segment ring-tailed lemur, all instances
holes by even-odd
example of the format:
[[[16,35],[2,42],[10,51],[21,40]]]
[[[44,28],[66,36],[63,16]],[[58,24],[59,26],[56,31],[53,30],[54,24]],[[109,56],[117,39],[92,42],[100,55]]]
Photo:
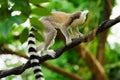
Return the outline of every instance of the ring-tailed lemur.
[[[44,35],[45,39],[45,42],[42,47],[43,48],[43,52],[50,56],[54,58],[56,55],[55,56],[55,51],[53,50],[49,50],[49,47],[54,44],[54,41],[57,34],[57,29],[59,29],[63,34],[66,40],[66,43],[67,45],[71,43],[72,41],[72,39],[69,34],[68,29],[69,28],[70,28],[72,32],[75,37],[75,38],[79,38],[81,35],[81,34],[78,29],[78,25],[81,24],[83,24],[85,22],[87,13],[88,13],[87,9],[86,11],[79,11],[71,14],[63,12],[53,12],[52,15],[43,17],[39,20],[42,22],[45,29],[45,37]],[[29,49],[28,51],[30,55],[30,61],[34,70],[35,76],[36,74],[36,79],[39,80],[44,80],[43,75],[39,66],[39,61],[38,57],[39,58],[38,54],[36,54],[37,52],[35,44],[35,40],[33,32],[31,32],[35,29],[32,28],[30,32],[28,41]],[[38,49],[42,50],[42,49],[38,47]]]

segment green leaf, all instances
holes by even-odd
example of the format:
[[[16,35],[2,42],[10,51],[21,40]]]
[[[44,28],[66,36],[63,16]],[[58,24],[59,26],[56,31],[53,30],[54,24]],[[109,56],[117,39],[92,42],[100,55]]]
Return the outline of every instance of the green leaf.
[[[35,37],[38,41],[43,42],[44,40],[43,36],[37,31],[34,31]]]
[[[36,8],[32,9],[32,14],[35,14],[41,16],[46,16],[51,14],[51,11],[49,9],[43,8]]]
[[[21,18],[18,16],[12,16],[10,17],[10,21],[12,21],[14,23],[21,24],[23,22]]]
[[[11,0],[16,4],[13,5],[12,10],[17,11],[19,11],[23,14],[28,17],[31,12],[30,6],[28,2],[28,1],[21,0],[15,1],[17,0]]]
[[[34,4],[38,4],[46,2],[49,2],[49,0],[29,0],[30,2]]]
[[[33,17],[34,18],[30,18],[30,22],[32,26],[33,26],[37,29],[41,31],[43,31],[43,25],[42,24],[37,18]]]
[[[26,2],[23,0],[12,0],[12,1],[14,4],[12,8],[14,10],[21,10],[27,6],[27,2]]]
[[[1,36],[4,36],[2,37],[7,38],[11,31],[13,22],[12,22],[8,19],[7,21],[0,23],[0,32]]]
[[[20,17],[22,21],[22,23],[26,21],[28,17],[22,14],[21,14],[17,17]]]
[[[20,37],[20,42],[23,43],[26,41],[27,41],[28,36],[28,32],[29,32],[27,28],[26,28],[21,32]]]

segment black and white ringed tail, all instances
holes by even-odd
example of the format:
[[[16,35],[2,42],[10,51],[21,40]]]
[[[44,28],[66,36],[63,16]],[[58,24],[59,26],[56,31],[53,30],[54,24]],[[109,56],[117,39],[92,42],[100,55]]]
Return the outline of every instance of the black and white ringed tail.
[[[43,76],[43,74],[41,70],[41,68],[39,64],[39,54],[38,56],[35,44],[35,37],[33,32],[34,30],[34,28],[32,28],[29,33],[28,42],[28,52],[30,56],[30,60],[32,67],[33,68],[36,80],[45,80]]]

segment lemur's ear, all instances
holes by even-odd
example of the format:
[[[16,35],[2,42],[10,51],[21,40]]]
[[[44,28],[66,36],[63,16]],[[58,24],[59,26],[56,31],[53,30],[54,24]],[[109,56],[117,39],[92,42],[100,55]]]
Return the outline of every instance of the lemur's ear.
[[[78,12],[74,12],[72,15],[73,18],[75,19],[79,18],[82,12],[83,11],[76,11]]]

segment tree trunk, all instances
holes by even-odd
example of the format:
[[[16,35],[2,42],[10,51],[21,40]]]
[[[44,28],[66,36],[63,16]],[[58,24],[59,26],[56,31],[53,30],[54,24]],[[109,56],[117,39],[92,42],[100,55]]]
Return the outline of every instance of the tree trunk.
[[[96,56],[101,65],[103,65],[105,61],[105,44],[107,39],[108,33],[109,30],[107,30],[103,32],[99,35],[99,38],[97,50],[97,56]],[[112,0],[104,0],[104,10],[103,17],[103,21],[106,20],[108,20],[111,14],[112,6]],[[100,77],[96,75],[98,74],[93,74],[92,76],[92,80],[102,80],[98,78]]]
[[[107,39],[108,33],[109,30],[107,30],[105,31],[99,35],[99,38],[97,52],[97,58],[99,62],[100,62],[103,66],[104,62],[105,57],[104,59],[105,53],[105,44]],[[110,0],[104,0],[104,10],[103,17],[103,21],[106,20],[108,20],[111,14],[112,5],[112,1]]]

